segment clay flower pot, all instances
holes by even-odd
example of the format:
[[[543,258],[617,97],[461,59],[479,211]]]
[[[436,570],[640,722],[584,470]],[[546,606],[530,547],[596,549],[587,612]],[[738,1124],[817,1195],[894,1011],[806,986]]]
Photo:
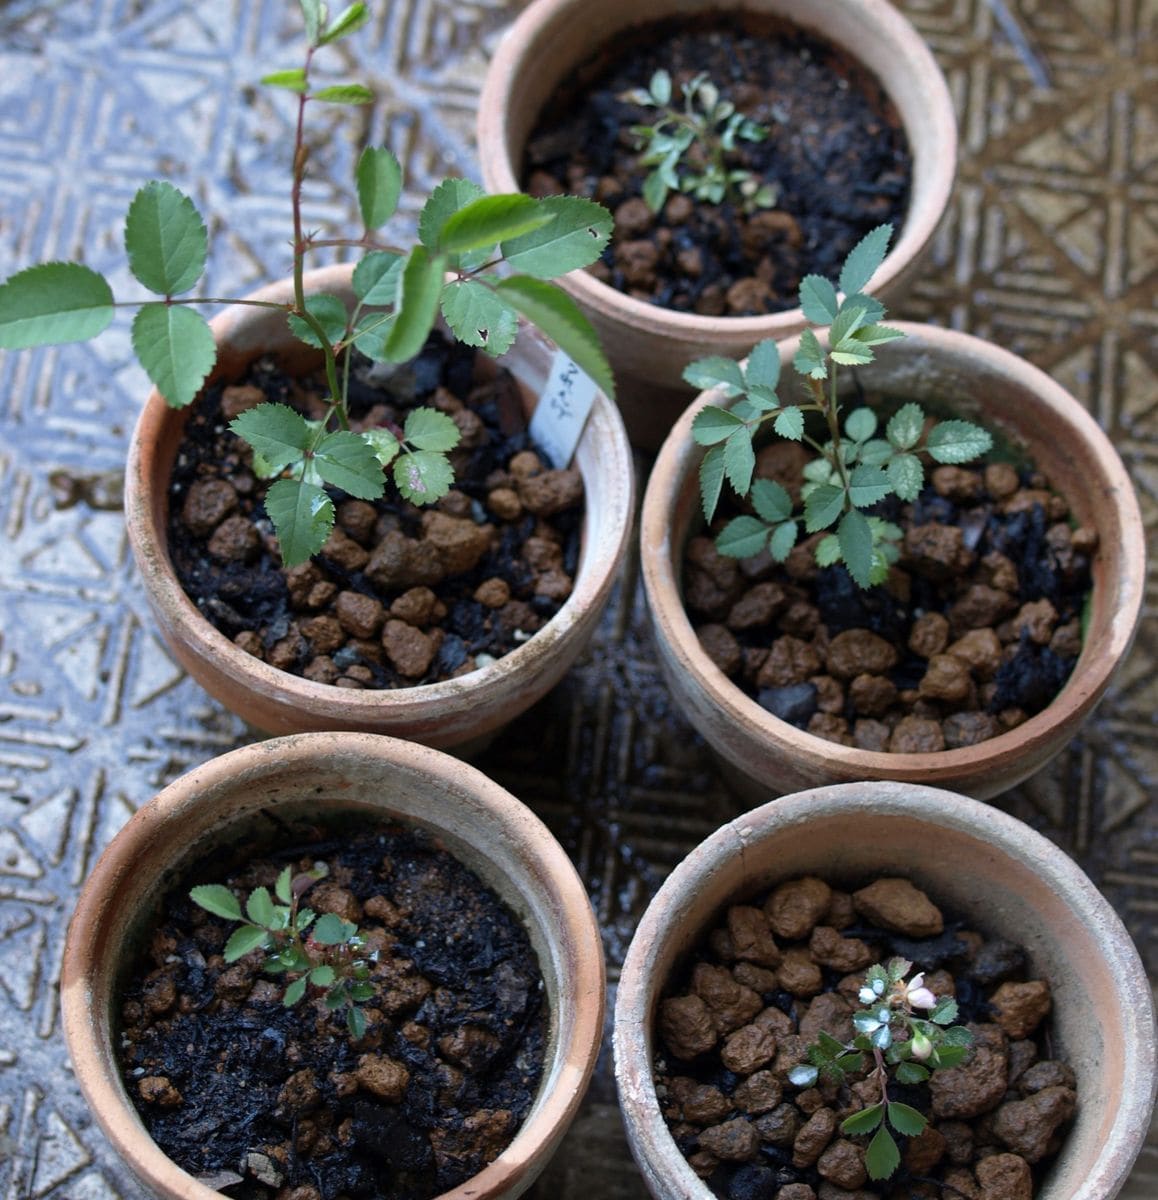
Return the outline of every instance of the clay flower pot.
[[[478,1175],[445,1195],[442,1200],[480,1200],[521,1195],[546,1164],[576,1112],[594,1066],[602,1034],[605,977],[600,933],[582,884],[565,853],[535,814],[475,769],[437,751],[393,739],[364,734],[327,733],[275,739],[236,750],[189,772],[143,806],[106,849],[81,893],[66,943],[61,985],[64,1034],[82,1091],[110,1140],[151,1195],[167,1200],[210,1200],[218,1194],[175,1165],[149,1137],[124,1089],[115,1059],[120,984],[129,959],[163,896],[192,864],[219,846],[235,846],[250,836],[269,835],[275,824],[339,814],[357,823],[397,820],[427,831],[499,894],[526,926],[543,975],[550,1012],[548,1048],[539,1090],[527,1119],[507,1149]]]
[[[518,191],[524,147],[546,101],[579,66],[626,28],[677,16],[740,9],[784,17],[850,53],[877,76],[901,117],[912,154],[912,186],[907,218],[869,290],[887,303],[896,299],[913,279],[948,202],[956,169],[956,121],[947,85],[928,47],[907,20],[886,0],[635,0],[534,0],[501,39],[485,79],[478,112],[477,133],[483,179],[490,192]],[[692,394],[681,373],[692,360],[711,354],[740,357],[761,339],[782,339],[800,332],[805,323],[800,307],[765,316],[711,317],[673,311],[629,297],[581,270],[559,279],[594,323],[620,383],[620,402],[632,441],[655,450]]]
[[[732,903],[745,901],[788,879],[811,873],[837,884],[860,885],[881,873],[905,877],[989,935],[1010,939],[1027,949],[1032,973],[1052,984],[1054,1051],[1076,1072],[1079,1101],[1076,1119],[1036,1195],[1036,1200],[1110,1200],[1119,1190],[1144,1142],[1158,1083],[1153,1006],[1144,969],[1129,936],[1109,904],[1070,858],[1022,822],[958,794],[909,784],[867,783],[816,788],[771,802],[725,825],[699,846],[668,877],[642,919],[630,947],[618,985],[614,1030],[615,1073],[631,1149],[652,1195],[663,1200],[710,1200],[712,1194],[681,1155],[661,1116],[652,1077],[657,1004],[674,967]]]
[[[633,511],[632,456],[617,409],[599,392],[574,459],[584,481],[586,510],[583,542],[572,594],[554,618],[530,640],[495,662],[456,679],[398,690],[345,690],[281,671],[244,652],[204,618],[183,591],[170,562],[167,546],[168,483],[185,425],[186,411],[170,410],[154,390],[141,414],[130,449],[126,477],[125,516],[131,545],[162,637],[179,663],[217,700],[258,728],[274,734],[338,728],[390,734],[441,748],[473,749],[548,692],[559,681],[593,633],[610,593],[627,544]],[[252,360],[267,354],[277,355],[289,370],[310,366],[309,350],[291,336],[281,311],[234,305],[211,322],[220,352],[213,379],[238,379]],[[501,360],[521,384],[529,415],[548,374],[554,349],[532,329],[523,326],[513,350]],[[325,291],[350,300],[351,266],[341,265],[306,273],[307,291]],[[292,294],[287,280],[253,294],[253,298],[285,302]]]
[[[1087,411],[1043,372],[1010,353],[973,336],[921,325],[889,322],[908,336],[880,348],[872,365],[856,368],[856,379],[865,390],[936,405],[979,424],[1026,453],[1068,502],[1077,523],[1095,528],[1100,542],[1092,565],[1093,593],[1081,654],[1065,687],[1046,708],[1014,729],[971,747],[920,754],[877,752],[843,746],[808,733],[773,716],[728,679],[702,649],[683,606],[681,581],[684,546],[702,526],[697,471],[703,453],[690,436],[693,417],[706,403],[731,404],[714,393],[701,394],[677,422],[656,461],[643,502],[641,522],[642,571],[663,672],[680,708],[717,754],[730,779],[753,802],[804,787],[864,778],[943,785],[979,798],[993,797],[1034,773],[1065,746],[1091,712],[1130,647],[1140,616],[1146,570],[1144,537],[1138,501],[1120,458]],[[801,379],[787,369],[780,385],[785,402]],[[780,348],[783,362],[790,363],[798,345],[793,340]]]

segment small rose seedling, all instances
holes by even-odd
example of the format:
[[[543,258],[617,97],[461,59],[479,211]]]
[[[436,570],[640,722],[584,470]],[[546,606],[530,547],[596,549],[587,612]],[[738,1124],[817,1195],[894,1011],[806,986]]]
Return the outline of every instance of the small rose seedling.
[[[860,241],[843,264],[838,287],[818,274],[804,277],[799,297],[806,320],[828,326],[827,349],[811,328],[803,332],[793,365],[806,382],[810,400],[800,404],[783,404],[777,393],[782,364],[776,342],[767,339],[753,348],[746,366],[718,355],[691,363],[683,378],[700,389],[717,388],[739,401],[727,409],[710,404],[695,415],[692,431],[695,442],[708,448],[700,467],[701,502],[707,523],[713,520],[725,478],[740,498],[749,498],[755,514],[735,517],[718,533],[717,548],[724,555],[745,559],[767,550],[775,561],[783,562],[798,540],[801,524],[808,535],[832,529],[816,546],[816,562],[821,567],[842,563],[861,588],[883,583],[899,554],[900,528],[867,511],[890,495],[908,503],[916,499],[925,482],[923,454],[939,464],[962,464],[987,453],[993,442],[988,432],[964,420],[928,421],[918,403],[903,404],[881,429],[877,415],[867,407],[854,408],[842,421],[837,369],[872,363],[875,347],[904,335],[880,323],[886,310],[863,290],[884,259],[893,228],[883,224]],[[787,490],[773,479],[754,479],[756,435],[768,425],[777,436],[809,445],[817,454],[804,468],[803,511],[798,513]],[[824,441],[810,435],[805,416],[819,413],[828,433]]]
[[[302,190],[310,158],[303,130],[307,108],[319,104],[363,105],[374,97],[360,82],[315,87],[310,75],[316,53],[358,30],[370,17],[366,3],[353,3],[330,22],[322,0],[301,0],[307,43],[303,66],[268,73],[261,82],[298,96],[291,188],[293,300],[285,302],[186,295],[203,275],[209,255],[206,225],[192,200],[168,182],[152,181],[139,190],[128,209],[123,238],[132,276],[158,299],[117,301],[103,275],[79,263],[46,263],[20,271],[0,287],[0,350],[90,340],[109,326],[118,307],[136,308],[132,329],[133,350],[158,391],[174,408],[191,404],[215,365],[217,352],[210,326],[193,304],[244,304],[284,311],[294,335],[321,353],[326,383],[326,413],[312,422],[284,404],[263,403],[234,419],[230,428],[253,447],[257,473],[274,480],[264,500],[287,567],[303,562],[322,548],[334,523],[334,506],[326,486],[369,501],[384,495],[386,467],[403,497],[416,504],[431,504],[448,492],[454,476],[447,454],[460,440],[454,421],[433,409],[412,410],[403,428],[351,431],[347,403],[351,347],[378,362],[402,363],[420,352],[440,311],[451,332],[463,342],[497,356],[513,345],[520,315],[539,327],[609,395],[614,395],[613,379],[594,330],[570,297],[549,280],[595,261],[611,234],[612,216],[597,203],[577,197],[486,196],[472,181],[450,178],[436,186],[420,211],[417,243],[403,250],[380,241],[377,233],[395,214],[402,191],[402,167],[389,148],[366,147],[357,164],[355,183],[364,232],[358,237],[321,237],[303,226]],[[305,295],[303,275],[307,252],[336,246],[362,253],[353,271],[353,305],[331,294]]]
[[[857,997],[864,1008],[852,1016],[856,1037],[846,1045],[824,1031],[808,1049],[808,1062],[791,1068],[788,1080],[800,1088],[812,1087],[823,1077],[842,1084],[849,1075],[865,1071],[870,1055],[873,1066],[866,1077],[879,1086],[880,1099],[843,1120],[840,1131],[853,1135],[874,1134],[865,1154],[865,1167],[872,1180],[890,1178],[900,1163],[900,1152],[889,1128],[910,1138],[919,1135],[928,1123],[926,1116],[911,1106],[888,1098],[890,1077],[907,1086],[926,1082],[934,1070],[955,1066],[966,1059],[973,1039],[969,1029],[951,1024],[959,1012],[953,996],[936,997],[924,984],[923,973],[906,980],[913,963],[899,957],[870,968]]]
[[[682,84],[683,107],[672,105],[672,76],[664,69],[655,72],[647,88],[630,89],[619,98],[658,112],[653,124],[637,124],[630,128],[641,150],[640,164],[654,168],[645,179],[642,196],[654,213],[661,210],[670,191],[682,191],[711,204],[736,203],[746,212],[775,206],[778,189],[771,183],[762,183],[748,170],[728,164],[738,141],[759,142],[767,138],[769,129],[736,111],[734,103],[724,98],[705,72]]]
[[[189,898],[209,913],[239,923],[226,942],[223,953],[225,963],[233,963],[257,949],[264,952],[263,970],[287,978],[282,1004],[290,1008],[302,1000],[310,986],[324,990],[327,1009],[346,1009],[346,1027],[352,1039],[360,1039],[366,1031],[365,1015],[357,1005],[372,998],[375,989],[369,978],[372,956],[364,956],[365,939],[356,926],[334,914],[318,915],[312,910],[298,906],[302,897],[314,883],[328,874],[324,864],[318,864],[308,872],[295,873],[288,865],[277,877],[273,897],[265,886],[254,889],[246,899],[244,912],[234,893],[223,885],[203,885],[192,888]]]

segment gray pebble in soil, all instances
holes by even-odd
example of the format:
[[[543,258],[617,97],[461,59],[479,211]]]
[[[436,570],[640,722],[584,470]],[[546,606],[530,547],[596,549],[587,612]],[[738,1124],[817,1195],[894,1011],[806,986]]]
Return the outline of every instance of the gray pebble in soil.
[[[817,709],[817,686],[810,682],[802,682],[781,687],[761,689],[757,696],[757,702],[765,709],[780,719],[794,725],[805,726]]]

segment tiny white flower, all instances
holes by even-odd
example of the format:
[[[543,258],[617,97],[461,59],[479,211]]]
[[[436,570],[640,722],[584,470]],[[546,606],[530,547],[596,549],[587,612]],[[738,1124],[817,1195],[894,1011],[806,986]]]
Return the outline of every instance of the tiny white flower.
[[[936,1007],[937,999],[929,989],[923,986],[924,974],[919,972],[909,983],[906,988],[906,1000],[910,1007],[930,1010]]]

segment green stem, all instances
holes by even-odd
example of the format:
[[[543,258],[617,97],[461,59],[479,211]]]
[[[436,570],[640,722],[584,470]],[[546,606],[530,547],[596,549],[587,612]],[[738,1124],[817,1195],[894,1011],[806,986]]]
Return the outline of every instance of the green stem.
[[[839,408],[837,396],[837,379],[835,362],[829,357],[829,395],[826,404],[820,380],[810,380],[821,404],[829,430],[835,464],[840,477],[846,500],[846,511],[849,506],[848,497],[850,486],[848,474],[843,459],[839,423]]]

